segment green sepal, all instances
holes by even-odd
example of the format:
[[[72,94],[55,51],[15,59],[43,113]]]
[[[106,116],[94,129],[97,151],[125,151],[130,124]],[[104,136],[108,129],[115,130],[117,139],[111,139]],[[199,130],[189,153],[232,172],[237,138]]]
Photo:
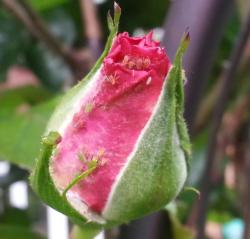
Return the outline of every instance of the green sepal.
[[[107,21],[108,27],[110,31],[111,32],[113,28],[114,24],[113,19],[110,13],[110,11],[108,11],[107,16]]]
[[[103,228],[99,225],[94,223],[90,223],[70,205],[66,199],[62,197],[62,196],[58,191],[53,183],[49,170],[49,161],[54,149],[59,141],[61,136],[58,132],[50,132],[49,135],[42,138],[40,153],[38,157],[35,169],[30,176],[30,182],[33,189],[40,197],[46,203],[56,210],[66,215],[71,218],[73,222],[81,227],[87,229],[85,230],[92,231],[100,230]]]
[[[194,187],[186,187],[188,186],[184,187],[183,191],[189,191],[195,193],[198,197],[199,199],[201,195],[201,194],[199,190]]]
[[[49,161],[53,151],[57,145],[56,141],[60,138],[60,134],[56,132],[51,132],[48,136],[44,136],[42,139],[41,147],[39,156],[38,156],[35,169],[32,172],[30,176],[30,182],[33,189],[40,197],[44,201],[52,207],[57,210],[69,216],[72,216],[77,218],[81,218],[79,214],[73,210],[71,206],[69,205],[67,201],[63,200],[60,194],[52,182],[51,176],[49,172]]]
[[[125,222],[158,210],[174,199],[183,188],[187,175],[188,168],[187,157],[190,153],[190,145],[186,127],[183,117],[184,99],[184,79],[182,67],[182,57],[188,45],[188,37],[184,36],[178,50],[173,64],[165,80],[162,92],[156,107],[157,107],[139,140],[133,153],[120,175],[116,183],[113,187],[111,195],[103,212],[104,217],[111,221],[120,222]]]
[[[183,56],[187,49],[189,45],[190,40],[190,36],[188,32],[186,32],[182,38],[181,41],[180,45],[177,51],[173,66],[175,71],[176,83],[175,81],[176,87],[175,85],[176,99],[176,118],[177,128],[180,140],[181,146],[185,154],[187,162],[188,168],[190,163],[191,147],[189,136],[185,121],[183,117],[184,109],[184,89],[185,73],[183,69],[182,70],[183,60]]]
[[[121,14],[121,9],[119,5],[115,2],[114,3],[114,20],[111,16],[110,11],[108,11],[107,18],[108,27],[110,31],[110,32],[114,31],[118,31],[117,30],[119,26],[119,22]]]
[[[45,135],[42,139],[40,152],[36,162],[35,168],[34,168],[30,177],[30,182],[33,189],[43,201],[53,208],[68,216],[76,223],[82,226],[90,228],[97,229],[104,226],[95,224],[97,223],[90,222],[70,205],[66,198],[60,193],[54,184],[50,170],[50,161],[57,144],[57,141],[60,140],[60,135],[58,131],[60,124],[65,117],[73,112],[73,106],[75,102],[81,98],[88,82],[91,80],[100,67],[104,59],[107,55],[112,45],[114,37],[115,37],[118,31],[119,20],[121,12],[116,4],[114,7],[114,19],[111,24],[110,16],[108,19],[108,23],[110,28],[110,32],[104,51],[92,69],[87,75],[86,77],[70,90],[67,93],[62,99],[60,103],[57,107],[48,124]]]
[[[118,28],[119,26],[119,22],[121,14],[121,9],[119,5],[115,2],[114,3],[114,27]]]

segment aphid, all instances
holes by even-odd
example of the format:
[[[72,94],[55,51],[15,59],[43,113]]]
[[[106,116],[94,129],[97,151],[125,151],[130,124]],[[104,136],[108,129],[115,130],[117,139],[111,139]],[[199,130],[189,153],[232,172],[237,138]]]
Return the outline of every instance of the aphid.
[[[136,67],[139,71],[140,70],[143,68],[143,59],[141,58],[137,58],[136,63]]]
[[[130,60],[127,65],[129,69],[131,69],[135,67],[136,63],[132,60]]]
[[[96,155],[93,155],[92,159],[90,159],[92,160],[88,162],[91,164],[91,162],[92,162],[96,163],[101,164],[101,159],[103,156],[105,152],[105,149],[99,149]]]
[[[101,158],[105,153],[105,149],[103,148],[99,149],[99,150],[97,154],[97,157]]]
[[[143,68],[148,68],[150,66],[151,62],[149,58],[147,57],[148,58],[144,58],[143,61]]]
[[[113,73],[115,74],[107,75],[106,77],[106,81],[110,82],[113,86],[114,85],[116,84],[118,79],[119,79],[119,75],[118,77],[117,72]]]
[[[80,113],[78,113],[74,115],[73,120],[73,127],[75,130],[79,130],[84,128],[86,125],[86,123],[84,119],[82,118]]]
[[[149,85],[151,83],[152,79],[152,77],[148,77],[147,82],[146,80],[146,85]]]
[[[151,63],[151,60],[147,57],[148,58],[134,57],[133,58],[127,55],[125,55],[122,62],[123,65],[130,69],[137,68],[135,69],[140,70],[145,69],[149,67]]]
[[[84,111],[85,113],[89,113],[93,110],[94,106],[94,104],[89,102],[90,103],[87,103],[84,107]]]
[[[87,161],[87,159],[84,153],[82,152],[78,152],[77,155],[78,159],[83,162],[86,163]]]
[[[130,57],[127,55],[125,55],[122,62],[123,65],[127,65],[129,61]]]
[[[82,172],[74,177],[73,179],[63,191],[62,196],[65,197],[66,197],[67,192],[75,185],[92,174],[98,167],[103,165],[104,163],[101,159],[103,156],[105,152],[105,150],[104,149],[100,149],[97,153],[97,154],[92,156],[91,160],[87,160],[83,153],[79,153],[78,151],[78,158],[86,163],[87,169]]]

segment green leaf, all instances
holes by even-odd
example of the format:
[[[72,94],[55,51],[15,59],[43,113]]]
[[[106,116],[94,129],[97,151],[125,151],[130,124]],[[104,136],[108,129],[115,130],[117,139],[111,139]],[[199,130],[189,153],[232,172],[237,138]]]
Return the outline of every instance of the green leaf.
[[[58,97],[54,99],[31,108],[27,111],[23,113],[8,114],[0,118],[0,157],[1,159],[9,161],[27,169],[31,169],[34,165],[36,156],[40,146],[40,138],[44,131],[48,120],[54,108],[58,101]]]
[[[44,239],[46,238],[25,228],[16,226],[2,225],[0,225],[0,238],[3,239],[39,239]]]
[[[0,92],[0,120],[6,115],[13,113],[15,113],[17,109],[17,107],[21,106],[24,104],[31,105],[29,106],[35,105],[44,101],[52,97],[52,93],[51,93],[44,89],[40,87],[29,85],[31,86],[26,86],[19,88],[12,89],[3,91]]]
[[[7,207],[1,215],[0,220],[0,225],[2,224],[12,226],[28,227],[31,225],[32,221],[29,214],[27,210],[11,207]]]
[[[52,8],[57,7],[68,1],[66,0],[30,0],[30,1],[33,6],[34,7],[38,10],[40,11],[47,10]]]

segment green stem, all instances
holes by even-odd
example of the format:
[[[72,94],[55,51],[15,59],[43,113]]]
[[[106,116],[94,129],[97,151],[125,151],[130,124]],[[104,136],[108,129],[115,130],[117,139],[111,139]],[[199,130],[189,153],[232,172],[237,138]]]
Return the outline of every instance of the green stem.
[[[69,238],[74,239],[93,239],[100,231],[100,229],[86,227],[82,227],[75,225],[74,225],[71,233],[71,237]]]

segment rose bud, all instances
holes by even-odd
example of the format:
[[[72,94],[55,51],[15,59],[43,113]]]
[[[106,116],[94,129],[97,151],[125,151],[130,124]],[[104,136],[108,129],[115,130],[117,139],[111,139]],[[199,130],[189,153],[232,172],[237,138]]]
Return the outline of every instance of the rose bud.
[[[108,21],[110,33],[104,52],[89,74],[66,94],[52,116],[43,139],[41,152],[31,178],[31,183],[34,189],[43,200],[52,207],[65,214],[81,222],[90,222],[107,227],[141,217],[145,215],[160,209],[176,197],[182,189],[186,179],[188,170],[187,161],[190,149],[186,126],[183,119],[183,82],[185,78],[182,68],[182,57],[189,40],[188,34],[183,38],[173,65],[169,61],[164,48],[159,46],[159,42],[152,40],[152,32],[142,37],[131,37],[126,33],[117,34],[118,25],[120,14],[120,8],[115,4],[114,21],[108,14]]]

